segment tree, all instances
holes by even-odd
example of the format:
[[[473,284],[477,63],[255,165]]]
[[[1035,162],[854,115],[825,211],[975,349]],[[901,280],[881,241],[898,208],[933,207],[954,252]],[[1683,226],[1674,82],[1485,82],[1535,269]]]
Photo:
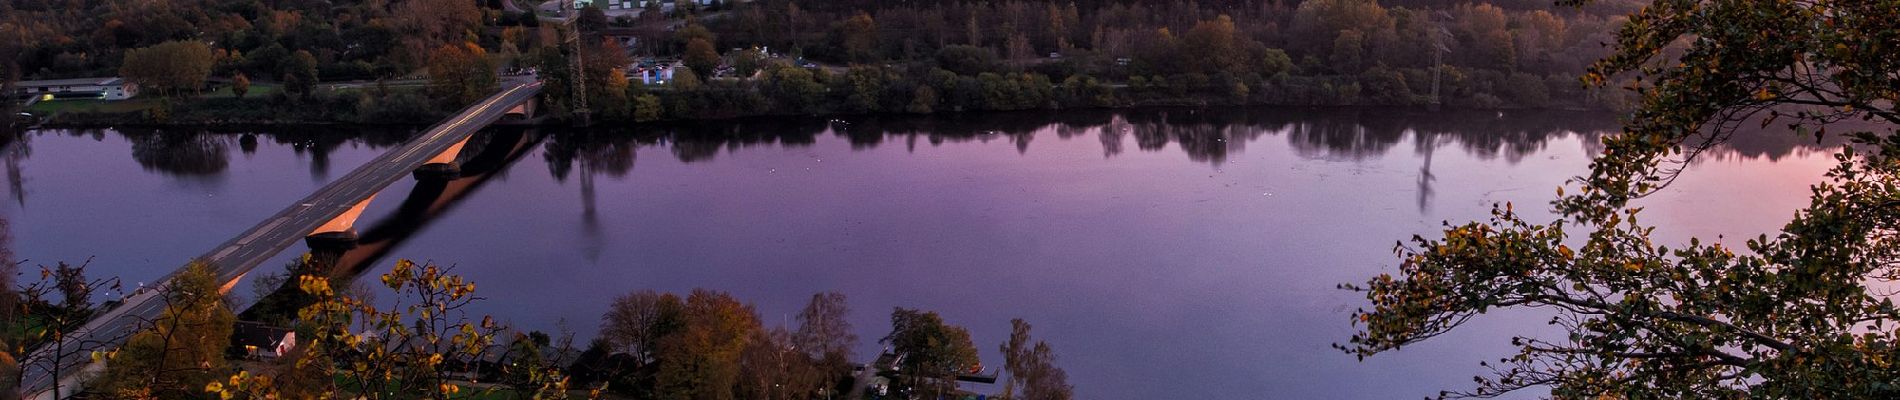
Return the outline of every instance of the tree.
[[[766,60],[766,56],[760,48],[749,48],[739,51],[732,55],[733,59],[732,65],[737,76],[743,79],[749,79],[759,72]]]
[[[1282,49],[1263,49],[1260,56],[1258,70],[1262,76],[1269,77],[1284,73],[1291,73],[1294,67],[1292,60]]]
[[[149,47],[136,49],[127,52],[120,72],[125,78],[147,90],[166,96],[175,96],[198,93],[211,73],[215,60],[209,47],[199,41],[171,41]]]
[[[1188,64],[1193,72],[1211,74],[1224,71],[1234,72],[1243,65],[1246,57],[1245,46],[1231,17],[1222,15],[1211,21],[1199,21],[1183,37],[1184,42],[1194,44],[1181,49],[1185,56],[1194,61]]]
[[[597,32],[607,27],[609,23],[608,18],[603,9],[591,4],[580,8],[578,17],[575,23],[576,27],[582,32]]]
[[[777,102],[780,109],[790,112],[803,113],[816,113],[822,108],[825,88],[823,84],[817,82],[812,71],[784,64],[769,71],[765,88],[767,95]]]
[[[781,328],[755,331],[740,359],[740,375],[734,393],[737,398],[748,399],[807,399],[818,393],[820,378],[811,361],[805,357],[794,344],[790,333]]]
[[[710,43],[717,43],[717,38],[715,34],[704,26],[700,24],[695,20],[689,20],[686,26],[678,31],[674,36],[680,45],[684,45],[696,39],[702,39]]]
[[[696,91],[704,84],[699,74],[695,73],[693,69],[690,68],[686,69],[676,70],[670,84],[671,88],[675,91],[682,92],[691,92]]]
[[[664,111],[662,104],[659,98],[651,94],[642,94],[633,99],[634,114],[633,115],[634,120],[638,122],[646,122],[658,120],[662,118]]]
[[[584,82],[590,84],[592,89],[588,91],[590,108],[596,111],[601,119],[613,121],[623,121],[631,117],[632,105],[628,93],[632,83],[625,75],[624,68],[631,62],[621,45],[609,40],[601,40],[581,49],[587,53],[583,58],[583,71],[586,75]]]
[[[474,284],[452,273],[451,269],[430,264],[422,265],[400,259],[379,281],[397,295],[384,310],[374,302],[343,295],[331,287],[329,278],[311,275],[298,276],[298,288],[320,300],[298,312],[303,331],[310,335],[299,335],[301,353],[292,353],[296,363],[273,369],[276,376],[240,371],[227,379],[200,385],[203,391],[216,393],[222,398],[282,398],[295,393],[350,393],[364,399],[420,398],[444,399],[463,391],[462,385],[450,381],[451,372],[463,372],[487,355],[502,327],[487,315],[472,321],[466,310],[477,299]],[[557,373],[535,374],[538,381],[529,395],[536,399],[565,394],[568,380]]]
[[[904,110],[908,112],[920,114],[928,114],[933,112],[939,101],[936,91],[927,85],[918,85],[913,92],[912,100]]]
[[[1629,116],[1621,134],[1608,137],[1586,175],[1574,179],[1552,204],[1562,219],[1545,223],[1528,221],[1508,203],[1495,208],[1489,221],[1448,226],[1439,239],[1416,238],[1398,247],[1400,270],[1346,287],[1363,291],[1371,305],[1352,314],[1359,331],[1341,349],[1364,358],[1443,334],[1492,309],[1538,307],[1556,314],[1549,322],[1570,332],[1565,338],[1516,337],[1517,353],[1492,364],[1496,374],[1479,378],[1476,389],[1450,395],[1492,396],[1529,387],[1547,388],[1557,398],[1882,398],[1895,396],[1900,371],[1887,363],[1900,341],[1891,327],[1900,317],[1879,281],[1900,273],[1894,266],[1900,245],[1890,234],[1900,227],[1900,141],[1895,132],[1842,131],[1834,122],[1852,118],[1900,124],[1896,102],[1900,54],[1872,49],[1900,47],[1900,9],[1870,4],[1771,2],[1695,3],[1657,1],[1630,19],[1617,36],[1617,52],[1593,65],[1582,80],[1597,87],[1635,75],[1642,79],[1640,107]],[[1665,188],[1686,163],[1733,133],[1740,123],[1785,126],[1798,135],[1844,135],[1859,143],[1837,152],[1838,165],[1811,189],[1811,203],[1777,233],[1746,240],[1744,250],[1693,239],[1679,246],[1655,245],[1634,201]],[[1679,57],[1660,56],[1672,42],[1687,46]]]
[[[1332,68],[1336,72],[1346,74],[1356,74],[1364,68],[1364,53],[1363,46],[1364,37],[1358,30],[1348,29],[1340,32],[1333,42],[1332,52],[1329,60]]]
[[[840,46],[844,51],[847,59],[854,62],[865,63],[878,61],[882,56],[879,46],[880,42],[876,23],[870,14],[863,12],[858,12],[844,21],[840,22],[837,29],[840,35]]]
[[[284,77],[284,88],[286,92],[305,97],[309,96],[318,80],[317,62],[314,55],[305,50],[299,50],[286,58],[285,62],[280,64],[281,72]]]
[[[844,110],[855,112],[867,112],[882,111],[881,105],[882,95],[888,81],[894,80],[887,69],[860,65],[849,69],[842,80],[835,82],[843,87],[834,87],[834,91],[844,94]]]
[[[232,85],[231,90],[234,96],[241,99],[248,93],[251,83],[247,76],[240,72],[234,75],[232,79]]]
[[[819,373],[828,378],[842,377],[851,370],[852,347],[856,344],[857,339],[848,320],[849,308],[844,294],[835,292],[816,293],[796,317],[799,325],[791,337],[792,344],[816,364]]]
[[[659,293],[649,289],[618,296],[611,304],[603,318],[600,335],[615,351],[633,356],[637,367],[654,362],[657,356],[660,339],[682,329],[684,324],[684,304],[678,296],[668,293]]]
[[[684,399],[732,399],[740,368],[739,361],[742,352],[761,328],[758,318],[752,307],[740,302],[727,293],[696,288],[685,300],[683,328],[678,332],[662,338],[660,343],[659,368],[655,381],[655,393],[657,398],[665,400]]]
[[[1375,36],[1379,32],[1393,30],[1394,22],[1388,11],[1373,0],[1315,0],[1301,2],[1295,11],[1291,25],[1291,37],[1301,39],[1288,43],[1299,46],[1293,50],[1301,50],[1296,53],[1329,59],[1337,38],[1346,30],[1354,30],[1366,36]]]
[[[0,322],[24,321],[23,312],[18,308],[19,302],[17,288],[15,283],[18,271],[11,248],[11,240],[9,224],[5,218],[0,218]],[[24,350],[15,344],[21,344],[24,334],[16,334],[16,329],[25,330],[8,324],[0,324],[0,399],[13,400],[18,390],[21,369],[16,355]]]
[[[6,352],[19,357],[11,359],[14,374],[7,376],[6,385],[17,387],[27,373],[43,373],[53,381],[52,393],[57,397],[72,393],[71,388],[61,386],[60,380],[77,372],[68,369],[73,357],[86,357],[94,351],[107,350],[99,343],[124,337],[92,337],[99,340],[84,340],[68,339],[68,334],[81,327],[94,313],[92,294],[102,290],[121,291],[117,279],[88,279],[85,273],[86,264],[73,265],[61,262],[52,267],[41,266],[38,280],[17,288],[15,295],[8,297],[15,302],[10,314],[21,318],[2,322],[36,320],[41,322],[38,326],[18,323],[0,324],[6,328]]]
[[[720,63],[720,57],[709,40],[701,38],[696,38],[688,41],[685,52],[682,57],[682,63],[688,68],[694,71],[697,75],[710,77]]]
[[[475,2],[462,0],[405,0],[395,6],[396,12],[392,13],[397,26],[408,33],[404,39],[414,41],[413,50],[420,52],[436,47],[465,41],[469,34],[482,26],[483,13]]]
[[[965,45],[952,45],[940,49],[936,55],[936,60],[940,68],[963,75],[975,75],[986,72],[993,72],[1000,69],[1000,63],[996,54],[987,48]]]
[[[429,57],[428,70],[430,78],[430,90],[440,99],[455,106],[471,104],[486,97],[499,86],[495,70],[484,49],[472,42],[466,42],[459,45],[445,45],[435,50]]]
[[[546,110],[555,118],[565,118],[572,109],[573,99],[573,84],[575,77],[571,69],[570,59],[558,47],[542,46],[528,53],[528,63],[537,69],[537,77],[544,82],[542,86],[542,109]]]
[[[1010,338],[999,347],[1005,358],[1005,368],[1010,373],[1002,397],[1010,399],[1039,400],[1067,400],[1072,398],[1072,386],[1067,383],[1065,371],[1054,365],[1055,357],[1051,348],[1046,342],[1033,340],[1030,336],[1031,325],[1021,319],[1013,319]],[[1022,397],[1016,397],[1014,391],[1019,387],[1022,391]]]
[[[224,353],[229,346],[236,319],[230,308],[223,300],[215,272],[207,263],[194,262],[160,288],[164,308],[157,320],[147,322],[148,327],[131,337],[121,349],[110,354],[105,371],[91,383],[93,390],[111,397],[133,399],[160,398],[189,398],[201,393],[206,383],[221,380],[227,367]]]
[[[958,375],[981,367],[977,352],[966,329],[957,326],[945,324],[937,313],[911,309],[897,308],[891,314],[892,332],[879,342],[890,345],[892,353],[902,358],[900,369],[905,376],[894,384],[899,393],[929,393],[928,398],[939,397],[955,389],[955,379]]]
[[[609,72],[598,88],[597,94],[591,93],[590,107],[597,110],[601,119],[613,121],[624,121],[633,117],[634,110],[632,100],[628,95],[631,85],[630,80],[618,68]]]

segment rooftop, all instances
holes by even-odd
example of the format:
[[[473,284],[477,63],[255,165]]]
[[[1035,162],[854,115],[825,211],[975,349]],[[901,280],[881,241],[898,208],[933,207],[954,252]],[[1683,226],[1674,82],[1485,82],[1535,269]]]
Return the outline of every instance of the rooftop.
[[[58,86],[89,85],[96,85],[101,86],[118,84],[122,82],[124,78],[114,77],[95,77],[93,78],[79,78],[47,80],[21,81],[15,84],[16,87],[35,87]]]

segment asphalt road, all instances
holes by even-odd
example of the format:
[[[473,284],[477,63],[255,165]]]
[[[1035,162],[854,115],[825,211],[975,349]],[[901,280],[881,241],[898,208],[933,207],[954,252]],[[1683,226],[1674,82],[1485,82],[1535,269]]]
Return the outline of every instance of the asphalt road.
[[[404,179],[428,160],[502,117],[510,107],[530,100],[540,92],[542,84],[537,81],[504,83],[505,89],[461,111],[400,146],[370,161],[198,258],[213,265],[226,288],[259,264],[298,242],[319,227],[398,180]],[[61,371],[57,376],[67,377],[89,364],[91,352],[116,347],[137,330],[159,317],[164,308],[164,301],[157,290],[144,290],[129,297],[119,306],[103,311],[82,327],[68,334],[60,351],[54,352],[55,345],[43,347],[20,363],[26,370],[20,386],[22,397],[28,399],[52,399],[69,395],[71,382],[60,382],[60,396],[53,396],[53,365],[58,364]],[[157,281],[158,288],[182,271],[182,267]]]

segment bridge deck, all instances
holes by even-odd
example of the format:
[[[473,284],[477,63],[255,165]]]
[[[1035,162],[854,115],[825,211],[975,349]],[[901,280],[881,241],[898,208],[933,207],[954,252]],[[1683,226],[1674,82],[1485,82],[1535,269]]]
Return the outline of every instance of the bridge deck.
[[[506,89],[462,110],[416,137],[370,161],[198,258],[212,265],[227,288],[259,264],[294,244],[322,225],[396,181],[405,178],[431,158],[499,119],[511,108],[531,99],[541,91],[541,82],[510,83]],[[67,336],[65,356],[54,358],[48,345],[21,362],[27,373],[19,389],[26,398],[51,398],[52,376],[47,370],[54,359],[60,359],[62,375],[69,375],[90,360],[90,351],[115,347],[143,326],[143,322],[158,318],[165,306],[157,290],[148,290],[126,298],[123,304],[103,312]],[[159,286],[181,272],[182,268],[157,281]],[[71,390],[61,383],[61,397]]]

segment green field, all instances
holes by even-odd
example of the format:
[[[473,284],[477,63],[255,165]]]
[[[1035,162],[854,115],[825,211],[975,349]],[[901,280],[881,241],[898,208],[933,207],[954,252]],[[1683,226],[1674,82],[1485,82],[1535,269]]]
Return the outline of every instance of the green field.
[[[139,97],[134,99],[113,101],[92,99],[60,100],[42,101],[26,108],[25,111],[44,116],[66,112],[120,113],[141,111],[154,108],[162,102],[154,97]],[[245,99],[263,99],[283,90],[280,84],[259,84],[251,85]],[[235,98],[227,85],[219,90],[201,94],[197,99]]]
[[[118,113],[146,110],[155,107],[159,104],[158,100],[147,98],[135,98],[135,99],[115,101],[99,100],[90,99],[86,100],[60,100],[42,101],[27,107],[25,111],[42,116],[66,112],[95,112]]]

